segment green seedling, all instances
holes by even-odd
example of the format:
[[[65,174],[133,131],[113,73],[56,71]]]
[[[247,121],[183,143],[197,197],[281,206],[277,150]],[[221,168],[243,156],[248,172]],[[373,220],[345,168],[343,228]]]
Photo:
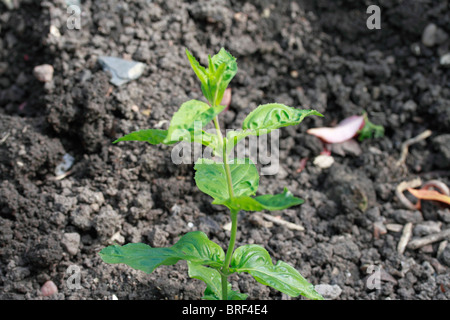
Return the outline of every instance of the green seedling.
[[[271,287],[293,297],[303,296],[309,299],[323,299],[309,282],[293,267],[285,262],[279,261],[274,265],[267,250],[258,245],[243,245],[235,249],[236,237],[238,226],[238,213],[242,211],[281,210],[304,203],[285,188],[281,194],[255,196],[259,183],[259,175],[255,164],[249,159],[229,159],[229,155],[239,141],[248,136],[258,136],[286,126],[299,124],[307,116],[323,116],[315,110],[302,110],[275,103],[261,105],[247,115],[241,130],[230,131],[223,137],[217,116],[226,108],[220,105],[225,91],[237,71],[236,58],[222,48],[217,54],[208,58],[209,64],[205,69],[186,49],[186,54],[193,69],[201,83],[201,89],[208,103],[197,100],[191,100],[184,103],[174,115],[167,130],[153,129],[143,130],[131,133],[115,141],[144,141],[154,145],[160,144],[171,145],[181,141],[200,143],[212,150],[215,160],[201,158],[195,164],[195,182],[200,190],[213,198],[213,204],[227,206],[230,212],[231,226],[229,245],[226,252],[217,244],[207,238],[206,234],[200,231],[190,232],[184,235],[172,247],[154,248],[142,243],[127,244],[123,246],[113,245],[101,250],[100,255],[104,262],[113,264],[122,263],[139,270],[150,273],[161,265],[173,265],[182,260],[187,260],[189,277],[206,282],[203,299],[214,300],[242,300],[247,298],[246,294],[233,290],[228,278],[232,274],[246,272],[251,275],[260,283]],[[213,121],[216,134],[206,133],[202,128]]]
[[[374,124],[370,121],[369,120],[366,112],[365,111],[363,115],[364,119],[364,127],[359,130],[358,133],[358,141],[362,141],[366,139],[376,138],[380,138],[384,136],[385,131],[383,126]]]

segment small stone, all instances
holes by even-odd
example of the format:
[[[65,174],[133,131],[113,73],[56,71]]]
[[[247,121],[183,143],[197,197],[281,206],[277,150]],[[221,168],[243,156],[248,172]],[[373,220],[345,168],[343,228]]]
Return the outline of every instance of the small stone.
[[[334,158],[332,156],[324,155],[320,155],[316,157],[313,162],[315,166],[320,167],[318,168],[324,169],[328,168],[332,166],[334,162]]]
[[[71,224],[80,229],[84,231],[85,231],[89,230],[92,226],[92,221],[91,214],[93,210],[92,210],[91,206],[84,204],[79,204],[70,214],[70,220]]]
[[[432,24],[428,24],[424,30],[422,36],[422,42],[425,46],[430,47],[434,45],[435,43],[435,36],[437,28],[437,27],[435,24],[431,23]]]
[[[393,216],[394,220],[398,223],[403,224],[410,222],[414,223],[418,223],[423,221],[423,217],[421,212],[419,211],[413,211],[401,209],[400,209],[393,211]]]
[[[52,25],[51,25],[49,29],[50,34],[57,38],[61,37],[61,34],[59,30],[56,26]]]
[[[422,35],[422,42],[425,46],[430,47],[441,44],[447,40],[448,36],[445,31],[444,31],[438,27],[433,23],[431,23],[426,26]]]
[[[443,55],[440,58],[440,65],[444,66],[445,67],[450,67],[450,53],[447,53]]]
[[[7,9],[12,10],[16,8],[17,8],[17,3],[16,3],[12,0],[2,0],[2,1],[7,8]]]
[[[74,157],[67,153],[63,156],[63,160],[57,165],[55,169],[55,173],[56,177],[59,177],[64,175],[72,166],[74,162]]]
[[[44,82],[48,82],[52,81],[53,77],[54,69],[52,65],[47,64],[43,64],[43,65],[36,66],[33,70],[33,73],[34,75],[39,81]]]
[[[339,143],[335,143],[331,145],[331,150],[332,152],[341,156],[346,156],[344,155],[348,154],[352,156],[358,156],[362,154],[362,150],[359,144],[353,139],[352,139]]]
[[[125,242],[125,238],[119,233],[121,232],[117,232],[111,237],[110,242],[110,243],[114,243],[123,244]]]
[[[373,224],[374,232],[373,230],[374,237],[375,239],[379,239],[380,235],[383,235],[387,233],[387,229],[383,222],[379,221],[375,222]]]
[[[227,231],[231,231],[232,227],[232,226],[231,222],[229,222],[222,226],[223,230]]]
[[[442,274],[446,273],[446,267],[441,264],[436,258],[431,258],[430,262],[433,267],[438,274]]]
[[[431,221],[426,221],[420,224],[419,224],[414,227],[414,235],[420,237],[429,235],[435,233],[439,233],[441,230],[442,223],[441,222]]]
[[[348,260],[356,262],[360,258],[361,254],[359,248],[353,241],[349,240],[345,240],[334,244],[333,249],[333,253],[336,255]]]
[[[405,102],[403,106],[403,110],[407,112],[415,112],[417,108],[417,105],[413,100],[409,100]]]
[[[98,236],[102,242],[110,240],[113,235],[120,230],[122,223],[122,218],[110,205],[106,205],[100,209],[100,212],[94,217],[93,226],[96,231]]]
[[[399,224],[386,224],[386,229],[389,231],[394,232],[398,232],[402,231],[403,227],[403,225]]]
[[[100,56],[98,60],[101,65],[105,71],[110,71],[112,76],[110,82],[115,85],[119,86],[128,82],[136,79],[140,77],[144,71],[146,65],[143,63],[131,60],[127,60],[114,57],[104,56]]]
[[[58,288],[57,287],[53,281],[50,280],[46,282],[45,283],[41,288],[41,292],[43,296],[51,296],[57,293],[58,292]]]
[[[450,244],[447,244],[445,248],[439,257],[443,264],[449,267],[450,267]]]
[[[157,226],[155,226],[150,231],[147,236],[149,243],[152,247],[163,247],[167,244],[169,237],[169,233]]]
[[[322,295],[324,299],[330,300],[334,300],[338,298],[342,292],[342,290],[338,285],[320,284],[315,286],[315,290],[320,294]]]
[[[77,233],[65,233],[62,238],[61,243],[66,250],[70,255],[75,255],[78,253],[80,241],[81,236]]]

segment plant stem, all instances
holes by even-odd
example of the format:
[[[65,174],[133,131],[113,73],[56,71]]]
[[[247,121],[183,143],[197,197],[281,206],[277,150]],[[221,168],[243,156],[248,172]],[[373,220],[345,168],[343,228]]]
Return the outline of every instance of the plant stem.
[[[236,240],[237,228],[237,219],[238,211],[231,210],[231,221],[232,223],[230,239],[228,248],[226,254],[224,264],[221,271],[222,271],[222,300],[227,300],[228,296],[227,291],[227,277],[229,273],[229,267],[234,249]]]
[[[220,142],[221,140],[222,152],[222,156],[224,165],[225,173],[226,171],[227,185],[230,198],[233,198],[234,196],[232,181],[231,177],[231,173],[229,165],[228,160],[226,141],[223,136],[221,131],[220,126],[217,115],[214,119],[214,123]]]
[[[222,300],[227,300],[228,296],[228,294],[227,289],[228,291],[227,284],[228,286],[227,276],[223,274],[221,274],[222,293]]]
[[[231,210],[231,220],[232,224],[229,244],[227,250],[224,263],[221,270],[222,294],[222,300],[228,300],[228,283],[227,278],[229,274],[229,267],[234,249],[236,240],[237,226],[237,219],[238,211]],[[217,115],[214,119],[214,123],[218,136],[222,143],[222,151],[224,168],[226,173],[227,183],[228,190],[230,198],[234,198],[234,194],[230,167],[228,161],[226,138],[223,137]]]

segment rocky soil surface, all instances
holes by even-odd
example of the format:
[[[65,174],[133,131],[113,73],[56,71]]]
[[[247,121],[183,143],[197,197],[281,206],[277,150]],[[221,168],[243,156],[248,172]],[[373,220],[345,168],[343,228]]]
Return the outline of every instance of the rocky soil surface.
[[[111,243],[143,242],[156,247],[173,245],[186,231],[201,230],[225,249],[230,233],[223,228],[229,221],[225,210],[210,203],[211,199],[195,187],[192,164],[174,165],[169,147],[135,143],[111,144],[117,138],[136,129],[164,127],[184,100],[201,98],[201,90],[184,54],[186,47],[205,64],[208,56],[224,47],[238,58],[239,71],[232,83],[232,103],[220,121],[228,128],[238,128],[247,114],[261,103],[277,102],[298,108],[313,108],[326,116],[307,118],[301,125],[280,130],[280,172],[261,177],[259,193],[279,193],[286,186],[306,204],[273,214],[304,228],[304,232],[270,222],[259,214],[240,214],[237,245],[252,243],[263,245],[275,259],[289,262],[331,299],[450,299],[450,247],[448,235],[417,249],[398,246],[409,229],[412,241],[450,229],[450,207],[430,201],[422,201],[421,209],[407,208],[395,191],[400,183],[420,178],[422,183],[435,179],[450,186],[450,1],[345,1],[238,1],[234,0],[190,1],[161,0],[43,1],[22,0],[10,10],[0,1],[0,299],[201,299],[204,287],[198,280],[188,278],[186,263],[160,268],[148,275],[123,265],[103,264],[97,252]],[[385,137],[332,147],[333,165],[321,169],[312,162],[324,149],[319,139],[306,133],[307,128],[332,126],[347,117],[366,111],[372,122],[385,127]],[[98,59],[105,55],[145,63],[141,76],[120,86],[113,85]],[[248,275],[233,276],[233,285],[252,299],[289,299],[284,295],[260,284]],[[373,3],[381,7],[381,29],[368,30],[366,8]],[[397,165],[404,142],[430,129],[430,136],[410,146],[404,163]]]

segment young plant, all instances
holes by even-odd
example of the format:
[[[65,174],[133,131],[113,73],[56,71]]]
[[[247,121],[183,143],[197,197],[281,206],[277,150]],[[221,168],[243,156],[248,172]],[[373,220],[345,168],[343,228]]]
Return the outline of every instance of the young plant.
[[[203,299],[214,300],[242,300],[247,298],[246,294],[232,290],[227,278],[234,273],[247,272],[262,284],[272,287],[292,297],[303,296],[310,299],[324,299],[315,290],[313,285],[307,282],[295,268],[280,260],[274,265],[268,251],[261,246],[251,244],[242,246],[235,249],[236,235],[238,224],[237,218],[240,211],[282,210],[293,206],[302,204],[304,200],[297,198],[285,188],[281,194],[255,196],[259,183],[259,177],[255,164],[249,159],[229,159],[229,155],[239,141],[250,135],[258,136],[286,126],[299,124],[307,116],[315,115],[323,116],[315,110],[300,110],[276,103],[261,105],[251,112],[244,121],[241,130],[230,131],[223,137],[217,116],[224,110],[225,106],[220,105],[225,91],[237,71],[236,59],[223,48],[215,55],[208,57],[209,65],[205,69],[186,49],[186,54],[193,69],[201,83],[201,89],[208,103],[197,100],[191,100],[184,103],[174,115],[167,130],[153,129],[143,130],[131,133],[115,141],[145,141],[153,145],[160,144],[172,145],[180,141],[200,143],[213,151],[216,160],[201,158],[195,164],[195,182],[199,189],[214,199],[212,203],[228,207],[232,223],[229,244],[226,252],[217,244],[208,239],[204,233],[199,231],[190,232],[182,236],[173,246],[164,248],[153,248],[143,243],[110,246],[101,250],[100,257],[107,263],[123,263],[133,268],[149,273],[162,265],[173,265],[182,260],[187,260],[189,276],[207,283]],[[216,134],[206,133],[202,128],[212,121],[216,130]]]

